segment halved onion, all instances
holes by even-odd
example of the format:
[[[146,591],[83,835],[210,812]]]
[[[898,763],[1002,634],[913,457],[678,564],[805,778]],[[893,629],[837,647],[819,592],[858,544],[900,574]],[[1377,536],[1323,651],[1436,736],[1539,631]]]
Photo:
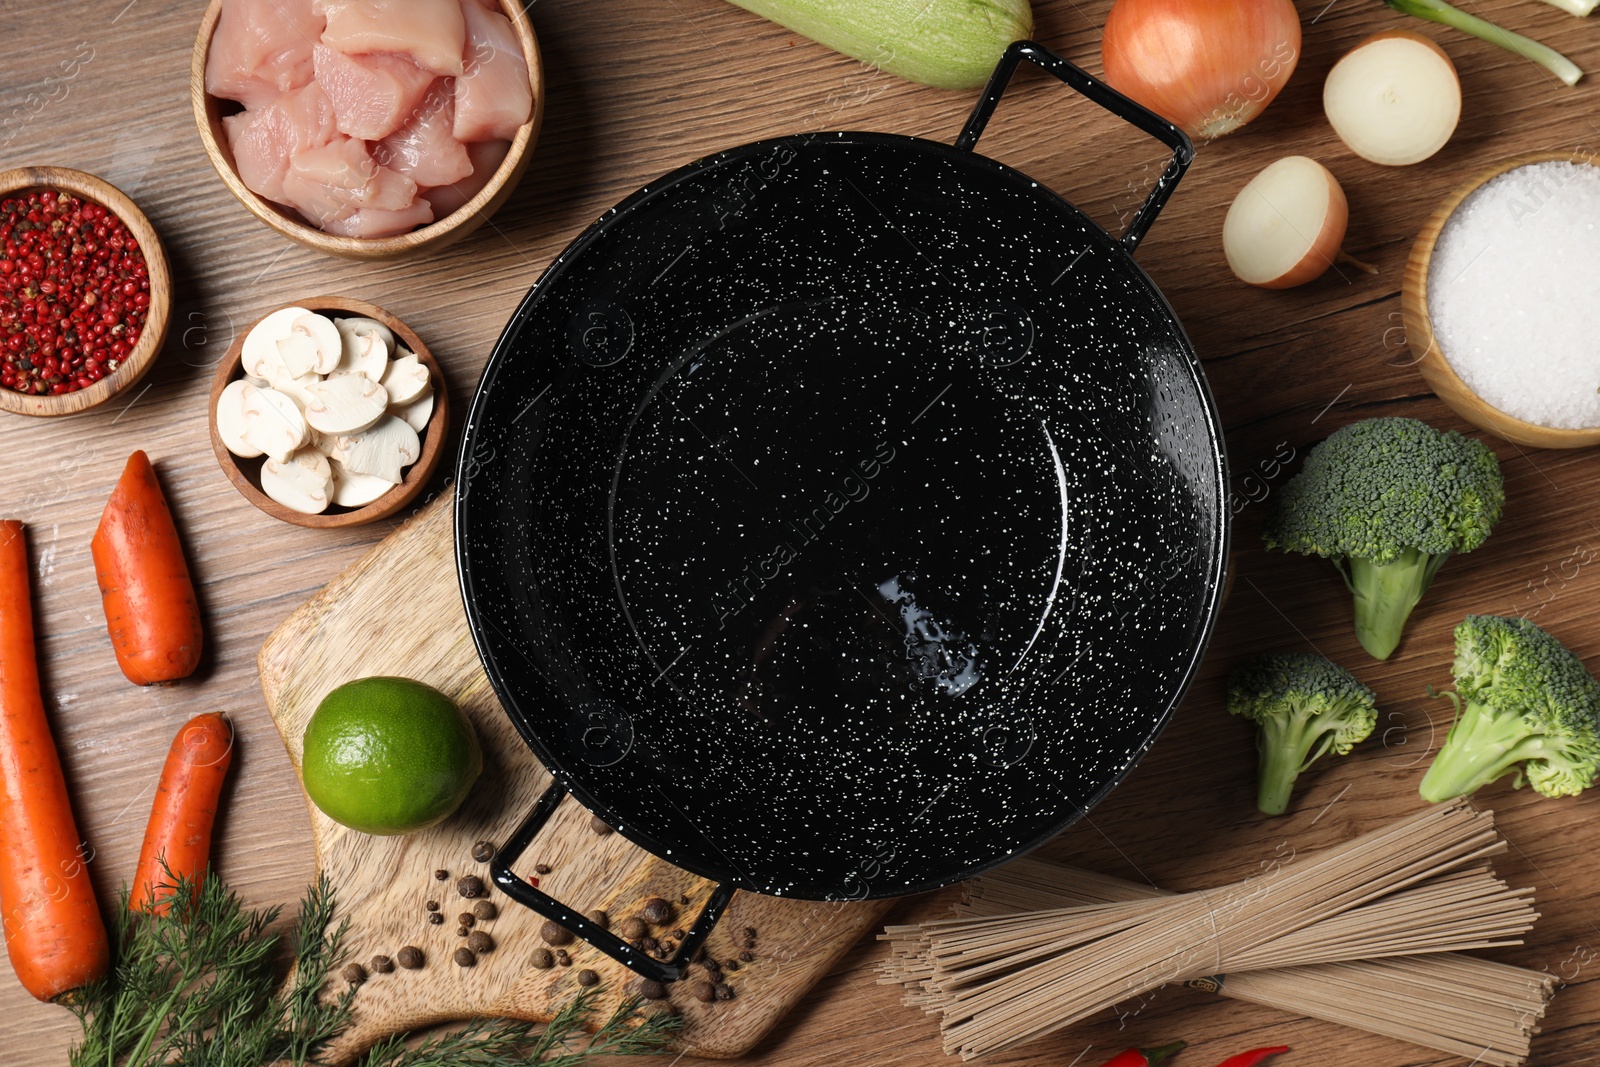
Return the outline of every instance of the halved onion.
[[[1371,162],[1392,166],[1410,165],[1431,157],[1447,143],[1457,126],[1463,100],[1457,72],[1445,51],[1429,37],[1407,30],[1392,30],[1369,37],[1347,52],[1330,71],[1324,87],[1324,110],[1335,131],[1352,151]]]
[[[1271,102],[1295,69],[1301,49],[1301,25],[1293,0],[1117,0],[1108,16],[1102,40],[1102,61],[1107,83],[1180,127],[1193,138],[1207,140],[1234,131],[1255,117]]]
[[[1319,163],[1305,156],[1290,156],[1272,163],[1241,190],[1227,213],[1223,229],[1223,245],[1229,267],[1240,280],[1262,288],[1281,289],[1308,283],[1323,274],[1337,258],[1347,229],[1348,207],[1342,188],[1332,174]]]

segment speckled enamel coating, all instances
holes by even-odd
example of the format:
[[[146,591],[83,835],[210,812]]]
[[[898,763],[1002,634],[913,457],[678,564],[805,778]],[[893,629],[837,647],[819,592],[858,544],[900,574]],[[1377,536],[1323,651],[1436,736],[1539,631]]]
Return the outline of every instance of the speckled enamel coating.
[[[1164,299],[1121,246],[1055,194],[995,161],[930,141],[856,132],[763,141],[693,163],[634,195],[592,226],[549,268],[506,327],[469,414],[458,474],[457,541],[462,587],[479,651],[508,714],[543,761],[576,796],[632,840],[696,873],[768,894],[839,900],[904,894],[961,880],[1042,843],[1106,794],[1153,743],[1194,672],[1219,605],[1228,536],[1225,465],[1213,405],[1190,346]]]

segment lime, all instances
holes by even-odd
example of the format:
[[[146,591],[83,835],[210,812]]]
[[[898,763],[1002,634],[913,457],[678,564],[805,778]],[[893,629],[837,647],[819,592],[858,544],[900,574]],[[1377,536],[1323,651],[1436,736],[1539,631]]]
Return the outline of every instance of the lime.
[[[304,732],[302,771],[304,787],[315,805],[336,822],[373,835],[408,834],[443,820],[460,806],[482,768],[482,754],[471,723],[449,697],[424,683],[397,677],[371,677],[345,683],[324,696]]]

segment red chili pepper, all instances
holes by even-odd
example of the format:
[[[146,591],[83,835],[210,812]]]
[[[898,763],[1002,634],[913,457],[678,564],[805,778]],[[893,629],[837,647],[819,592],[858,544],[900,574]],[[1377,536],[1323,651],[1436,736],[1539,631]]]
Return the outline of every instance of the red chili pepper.
[[[1173,1043],[1148,1050],[1136,1048],[1126,1050],[1105,1063],[1100,1067],[1155,1067],[1187,1046],[1185,1041],[1178,1041]]]
[[[1223,1061],[1218,1067],[1253,1067],[1269,1057],[1289,1051],[1289,1046],[1274,1046],[1247,1051],[1231,1057]]]

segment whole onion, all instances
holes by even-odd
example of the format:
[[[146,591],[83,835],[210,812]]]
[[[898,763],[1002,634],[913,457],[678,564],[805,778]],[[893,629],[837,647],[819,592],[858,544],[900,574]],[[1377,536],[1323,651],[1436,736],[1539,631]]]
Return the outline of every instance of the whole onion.
[[[1108,18],[1102,42],[1102,62],[1108,84],[1169,120],[1197,140],[1208,140],[1232,132],[1258,115],[1273,99],[1294,71],[1301,49],[1301,22],[1292,0],[1117,0]]]

